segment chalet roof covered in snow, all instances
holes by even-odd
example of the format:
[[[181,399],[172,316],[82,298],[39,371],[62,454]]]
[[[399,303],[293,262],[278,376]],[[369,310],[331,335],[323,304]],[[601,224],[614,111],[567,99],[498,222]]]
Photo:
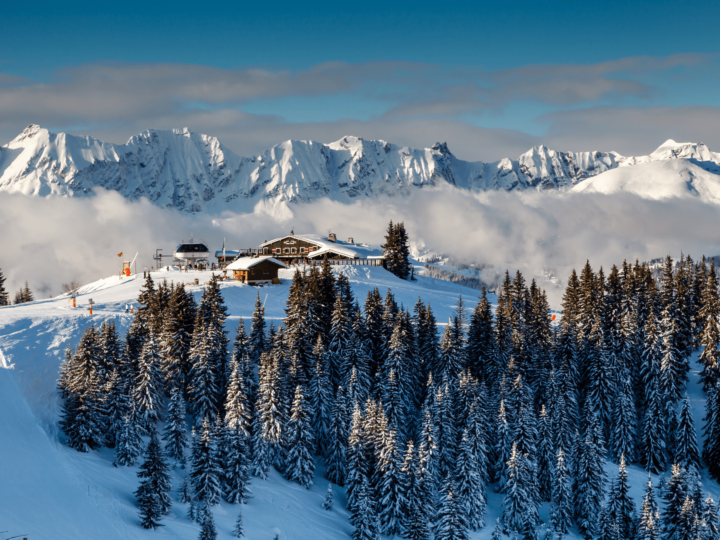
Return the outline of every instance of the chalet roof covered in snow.
[[[375,248],[363,243],[347,242],[341,240],[331,241],[328,237],[315,234],[291,234],[265,242],[260,245],[261,248],[272,244],[286,238],[293,238],[318,245],[318,249],[308,254],[307,256],[314,259],[322,256],[326,253],[335,253],[350,258],[383,258],[383,252],[379,249]]]
[[[225,270],[245,270],[250,268],[262,262],[267,261],[277,265],[282,268],[287,268],[287,266],[282,262],[272,257],[241,257],[227,266]]]

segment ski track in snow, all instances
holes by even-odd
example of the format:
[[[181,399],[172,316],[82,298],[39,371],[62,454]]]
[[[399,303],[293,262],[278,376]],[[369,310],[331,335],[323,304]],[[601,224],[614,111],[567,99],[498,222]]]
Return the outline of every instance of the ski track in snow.
[[[140,539],[163,538],[197,539],[200,527],[187,519],[188,504],[179,503],[176,491],[186,471],[173,470],[173,508],[159,529],[150,531],[140,528],[134,492],[137,487],[137,467],[112,467],[113,450],[105,449],[83,455],[64,445],[58,424],[60,405],[55,386],[66,345],[76,346],[86,326],[114,319],[122,335],[128,328],[133,316],[124,313],[125,304],[135,301],[143,282],[142,276],[122,279],[113,276],[80,288],[76,309],[71,308],[67,296],[20,305],[0,308],[0,368],[0,475],[0,530],[28,534],[30,538],[79,539]],[[334,486],[335,504],[329,513],[321,508],[328,485],[321,462],[316,465],[314,485],[308,490],[289,482],[271,468],[268,480],[252,479],[251,488],[253,495],[247,505],[231,505],[223,502],[213,509],[220,538],[230,538],[239,510],[243,515],[246,537],[253,540],[290,539],[298,540],[350,538],[351,529],[344,490]],[[461,294],[469,310],[473,310],[479,291],[419,275],[416,282],[404,282],[380,268],[346,266],[333,268],[348,275],[355,297],[362,307],[368,292],[377,286],[383,298],[390,287],[399,303],[411,310],[419,297],[432,308],[440,325],[445,325]],[[249,327],[257,292],[266,303],[265,318],[277,325],[283,317],[288,290],[294,270],[281,271],[282,285],[255,288],[235,282],[222,282],[222,290],[230,316],[226,329],[231,340],[241,316]],[[693,358],[688,391],[700,442],[704,403],[696,354]],[[152,273],[155,282],[163,280],[192,283],[197,277],[202,285],[188,285],[199,301],[203,283],[209,281],[211,272],[160,272]],[[502,495],[489,490],[485,528],[470,535],[473,540],[490,538],[496,518],[501,515]],[[636,464],[628,467],[632,498],[639,509],[648,474]],[[717,502],[720,488],[703,473],[705,487]],[[617,474],[617,464],[607,462],[608,480]],[[549,516],[549,503],[542,504],[540,515],[546,523]],[[90,297],[96,302],[93,317],[86,314]],[[575,529],[567,538],[579,539]]]

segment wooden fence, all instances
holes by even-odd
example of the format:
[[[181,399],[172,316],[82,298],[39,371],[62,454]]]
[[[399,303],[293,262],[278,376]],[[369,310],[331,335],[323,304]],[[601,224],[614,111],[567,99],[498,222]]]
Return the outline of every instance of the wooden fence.
[[[328,259],[328,263],[331,265],[342,266],[373,266],[384,267],[384,259],[380,258],[358,258],[356,259]],[[314,266],[319,266],[323,264],[323,260],[312,259],[308,262]]]

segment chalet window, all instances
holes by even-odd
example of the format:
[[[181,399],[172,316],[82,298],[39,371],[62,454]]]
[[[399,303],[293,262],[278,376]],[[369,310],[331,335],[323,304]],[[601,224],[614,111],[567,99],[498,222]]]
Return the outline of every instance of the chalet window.
[[[300,253],[305,253],[307,252],[307,248],[303,247],[300,248]]]
[[[290,254],[290,248],[283,248],[283,252],[286,254]]]
[[[296,254],[297,252],[297,248],[292,248],[292,254]]]

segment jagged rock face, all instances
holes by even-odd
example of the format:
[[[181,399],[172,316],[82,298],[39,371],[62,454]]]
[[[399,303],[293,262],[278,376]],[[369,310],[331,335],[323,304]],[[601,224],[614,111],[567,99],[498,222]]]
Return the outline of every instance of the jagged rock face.
[[[626,158],[614,152],[557,152],[544,146],[535,147],[515,160],[503,159],[493,163],[467,162],[456,158],[445,143],[437,143],[427,150],[400,147],[381,140],[370,141],[349,136],[327,145],[311,141],[286,141],[253,158],[241,157],[224,147],[218,139],[186,130],[149,130],[133,137],[124,145],[104,143],[93,138],[54,133],[32,124],[12,141],[0,149],[0,191],[18,192],[34,196],[81,196],[91,194],[96,187],[117,191],[130,200],[146,198],[160,207],[170,207],[186,213],[251,210],[261,200],[274,205],[291,202],[309,202],[325,197],[345,202],[365,198],[408,195],[414,190],[446,184],[473,191],[492,190],[567,190],[592,177],[615,168],[662,160],[681,159],[718,164],[720,158],[703,144],[667,142],[649,156]]]

